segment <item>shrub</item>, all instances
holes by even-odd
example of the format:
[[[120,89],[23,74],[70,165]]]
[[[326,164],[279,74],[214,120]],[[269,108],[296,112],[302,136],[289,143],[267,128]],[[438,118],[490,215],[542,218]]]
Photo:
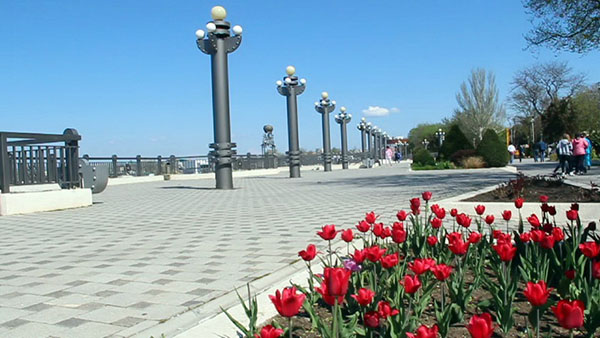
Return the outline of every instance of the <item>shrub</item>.
[[[425,165],[413,164],[412,167],[413,170],[437,170],[452,169],[456,169],[456,167],[452,162],[446,161],[442,161],[444,162],[438,162],[434,165]]]
[[[478,155],[482,157],[489,167],[505,167],[509,160],[509,155],[505,143],[501,141],[496,132],[491,129],[487,129],[484,134],[482,139],[477,148]]]
[[[474,149],[470,141],[466,137],[457,124],[453,124],[450,128],[446,135],[446,137],[440,151],[443,158],[450,159],[451,155],[455,153],[460,150]]]
[[[422,148],[417,150],[413,157],[413,162],[419,165],[435,165],[435,161],[433,157],[431,155],[428,150]]]
[[[463,160],[468,157],[478,156],[476,150],[472,149],[466,149],[464,150],[460,150],[454,153],[450,156],[450,161],[456,165],[460,165]]]
[[[472,157],[468,157],[464,158],[461,162],[461,166],[466,169],[477,168],[482,168],[486,167],[486,164],[483,158],[479,156],[470,156]]]

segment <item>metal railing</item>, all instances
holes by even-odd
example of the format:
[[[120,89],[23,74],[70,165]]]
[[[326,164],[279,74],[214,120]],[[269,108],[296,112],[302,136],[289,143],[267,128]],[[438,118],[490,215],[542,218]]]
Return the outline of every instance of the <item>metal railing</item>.
[[[126,157],[114,155],[107,157],[93,157],[86,154],[82,157],[90,162],[89,164],[96,167],[103,166],[108,166],[109,177],[113,178],[123,176],[140,176],[174,174],[185,174],[208,173],[214,172],[215,165],[214,157],[206,155],[180,156],[171,155],[167,156],[145,157],[139,155],[131,157]],[[245,155],[234,155],[232,164],[235,171],[242,170],[267,169],[288,166],[286,155],[267,155],[247,154]],[[320,154],[305,154],[301,156],[301,165],[318,165],[322,164],[322,158]],[[360,153],[349,155],[350,163],[360,162],[362,158]],[[333,156],[333,163],[341,163],[341,156]]]
[[[58,183],[63,188],[80,187],[80,180],[78,172],[79,148],[78,142],[82,139],[75,129],[67,129],[61,134],[48,134],[5,132],[0,132],[0,192],[9,194],[11,186],[31,185],[36,184]]]

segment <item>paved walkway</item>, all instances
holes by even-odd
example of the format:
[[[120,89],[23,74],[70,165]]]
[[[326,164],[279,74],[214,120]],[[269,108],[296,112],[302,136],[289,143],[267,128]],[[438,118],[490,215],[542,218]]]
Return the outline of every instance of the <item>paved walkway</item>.
[[[515,175],[503,170],[452,170],[440,172],[408,172],[406,163],[392,167],[328,172],[303,172],[303,179],[290,180],[286,174],[236,179],[234,191],[216,191],[212,180],[168,181],[109,187],[104,193],[94,196],[94,205],[85,209],[0,217],[0,337],[128,337],[160,324],[193,309],[197,318],[214,315],[214,310],[205,311],[203,305],[250,281],[284,268],[297,259],[296,252],[315,239],[315,231],[323,225],[332,223],[349,227],[371,210],[383,215],[386,222],[392,221],[397,209],[408,207],[408,199],[430,189],[437,200],[505,181]]]

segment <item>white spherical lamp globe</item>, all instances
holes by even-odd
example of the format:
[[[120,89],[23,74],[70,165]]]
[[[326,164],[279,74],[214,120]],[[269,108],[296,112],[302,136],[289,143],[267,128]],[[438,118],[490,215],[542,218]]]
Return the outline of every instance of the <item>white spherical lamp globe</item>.
[[[330,102],[334,105],[336,105],[336,101],[334,100]]]
[[[323,99],[327,99],[329,96],[328,92],[323,92],[322,91],[321,96]]]
[[[286,73],[289,77],[290,76],[294,75],[296,71],[295,67],[290,65],[286,67]]]
[[[348,117],[351,118],[352,118],[352,114],[348,114]]]
[[[307,81],[305,80],[307,79],[302,78],[301,80],[300,78],[300,83],[303,85],[305,85]]]
[[[314,101],[315,106],[318,106],[319,104],[320,103],[316,101],[315,103]]]
[[[224,20],[226,17],[227,13],[224,7],[220,6],[214,6],[211,10],[211,15],[214,21],[215,20]]]
[[[207,31],[212,33],[212,32],[216,31],[216,25],[212,22],[210,22],[206,24]]]
[[[292,80],[288,77],[286,77],[285,80],[286,84],[288,84],[292,82]]]
[[[277,86],[282,86],[283,84],[284,83],[280,80],[276,81],[276,83]]]
[[[205,31],[200,29],[198,29],[195,33],[196,37],[201,40],[202,39],[205,37]]]
[[[334,115],[335,120],[336,119],[339,119],[339,115],[335,114],[337,115]]]
[[[242,27],[239,25],[235,25],[233,28],[233,33],[236,35],[241,35],[243,31]]]
[[[345,112],[346,111],[346,107],[344,106],[343,105],[340,109],[341,112]]]

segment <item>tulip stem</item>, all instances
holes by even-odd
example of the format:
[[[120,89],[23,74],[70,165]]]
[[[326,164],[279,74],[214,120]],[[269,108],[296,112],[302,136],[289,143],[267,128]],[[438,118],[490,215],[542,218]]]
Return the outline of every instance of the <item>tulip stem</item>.
[[[292,317],[289,317],[289,338],[292,338],[292,328],[293,330],[292,321]]]
[[[332,257],[331,240],[328,241],[329,251],[329,266],[333,268]]]
[[[536,307],[536,338],[539,338],[540,325],[539,318],[539,307]]]
[[[591,259],[589,259],[589,265],[590,267],[589,272],[589,276],[590,284],[591,286],[593,281],[592,276],[593,272],[593,268],[592,264],[593,264]]]
[[[442,283],[441,286],[441,302],[442,312],[445,313],[445,294],[444,289],[445,283]]]
[[[333,311],[332,333],[335,338],[339,338],[338,321],[338,300],[336,295],[335,297]]]
[[[574,337],[574,333],[572,328],[570,331],[570,338],[573,338]]]

